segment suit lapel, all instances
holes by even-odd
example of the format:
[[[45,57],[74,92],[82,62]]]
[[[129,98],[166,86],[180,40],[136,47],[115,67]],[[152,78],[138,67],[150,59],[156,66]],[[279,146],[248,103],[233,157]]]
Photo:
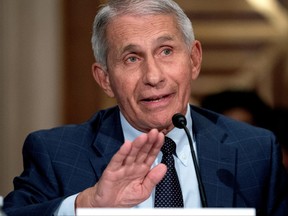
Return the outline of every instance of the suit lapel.
[[[114,108],[103,114],[97,122],[98,128],[95,139],[93,143],[93,147],[95,151],[90,153],[90,160],[93,167],[95,171],[97,177],[100,178],[104,170],[110,161],[113,156],[119,149],[124,142],[124,138],[120,120],[119,110],[118,108]],[[96,156],[95,154],[96,151]]]
[[[235,148],[227,144],[228,134],[221,128],[217,124],[218,117],[215,115],[194,107],[191,110],[193,122],[193,132],[196,140],[197,152],[200,170],[207,198],[208,206],[211,207],[232,207],[234,198],[234,176],[236,176],[235,170],[237,153]]]

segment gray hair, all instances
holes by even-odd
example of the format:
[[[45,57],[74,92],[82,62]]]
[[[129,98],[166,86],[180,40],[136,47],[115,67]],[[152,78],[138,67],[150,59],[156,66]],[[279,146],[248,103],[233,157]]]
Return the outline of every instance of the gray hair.
[[[137,15],[137,16],[161,14],[173,15],[176,19],[179,27],[182,33],[184,41],[186,44],[188,49],[191,50],[191,45],[194,40],[194,35],[191,21],[179,6],[179,5],[172,0],[108,0],[107,4],[103,5],[95,17],[93,25],[92,46],[94,54],[96,61],[102,65],[107,70],[107,58],[108,44],[107,40],[106,33],[107,28],[110,21],[117,16],[126,15]]]

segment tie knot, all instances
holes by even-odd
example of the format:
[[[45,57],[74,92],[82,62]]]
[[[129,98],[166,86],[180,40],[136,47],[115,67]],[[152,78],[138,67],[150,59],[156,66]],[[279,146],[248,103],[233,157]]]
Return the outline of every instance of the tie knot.
[[[162,153],[166,155],[170,155],[175,154],[176,156],[176,145],[174,141],[170,138],[169,137],[165,137],[164,145],[163,145],[161,149]]]

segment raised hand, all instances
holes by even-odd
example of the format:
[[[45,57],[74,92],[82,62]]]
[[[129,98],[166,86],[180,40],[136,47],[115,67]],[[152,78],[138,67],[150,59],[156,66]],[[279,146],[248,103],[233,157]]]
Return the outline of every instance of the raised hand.
[[[132,207],[146,200],[150,195],[153,189],[161,180],[165,174],[167,169],[165,165],[161,164],[158,165],[152,169],[150,169],[163,144],[164,140],[164,134],[153,128],[149,133],[140,135],[132,142],[126,141],[119,150],[113,157],[108,165],[99,181],[92,187],[85,190],[79,194],[76,200],[76,207]]]

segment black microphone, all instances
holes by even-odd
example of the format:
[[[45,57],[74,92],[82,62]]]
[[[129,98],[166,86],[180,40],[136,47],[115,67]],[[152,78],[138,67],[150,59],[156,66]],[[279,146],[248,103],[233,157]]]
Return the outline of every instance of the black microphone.
[[[180,129],[184,129],[188,138],[189,143],[191,151],[193,161],[196,175],[198,183],[202,207],[208,207],[207,204],[206,196],[203,184],[200,173],[200,171],[196,157],[192,141],[190,133],[187,127],[186,128],[187,121],[185,117],[185,116],[180,113],[177,113],[173,115],[172,120],[174,126]]]

